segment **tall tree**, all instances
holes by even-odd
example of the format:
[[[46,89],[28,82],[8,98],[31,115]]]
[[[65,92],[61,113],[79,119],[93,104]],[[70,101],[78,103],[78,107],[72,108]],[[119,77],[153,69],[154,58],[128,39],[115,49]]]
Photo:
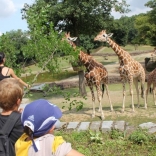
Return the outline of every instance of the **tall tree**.
[[[141,43],[147,44],[156,45],[156,35],[155,37],[156,31],[156,0],[150,0],[144,5],[150,8],[152,9],[146,13],[137,15],[136,18],[135,22],[135,26],[138,32],[138,37],[135,39],[137,40]]]
[[[126,7],[128,6],[125,0],[122,0],[121,3],[116,0],[88,0],[90,1],[76,0],[73,1],[69,0],[64,0],[60,1],[56,0],[36,0],[34,4],[30,5],[26,4],[22,10],[23,18],[26,19],[30,30],[32,45],[29,46],[35,48],[36,46],[35,55],[37,59],[42,58],[41,65],[45,62],[48,57],[50,53],[54,52],[56,47],[58,48],[62,43],[58,42],[57,35],[54,30],[62,30],[66,32],[70,31],[72,35],[78,37],[81,33],[81,42],[84,43],[83,40],[82,35],[87,35],[91,38],[94,34],[104,28],[108,28],[108,23],[114,19],[110,15],[112,8],[115,8],[116,11],[125,12],[127,11]],[[86,43],[82,45],[89,50],[92,46],[92,44]],[[58,69],[53,64],[50,69]],[[45,54],[44,48],[48,49]],[[81,85],[82,87],[81,90],[84,90],[84,86]],[[81,77],[85,77],[82,74]],[[76,43],[79,45],[80,42]],[[92,42],[94,40],[89,40]],[[52,63],[54,61],[51,61],[51,65]],[[54,63],[57,65],[57,62]],[[34,47],[34,43],[36,44]]]
[[[149,35],[150,40],[153,45],[156,45],[156,35],[155,37],[156,31],[156,0],[150,0],[144,5],[146,6],[150,8],[152,8],[150,9],[152,10],[147,13],[148,17],[148,22],[150,25],[150,31],[147,32],[148,37]]]
[[[69,46],[68,42],[63,42],[62,40],[63,36],[58,31],[54,30],[54,27],[53,22],[48,22],[47,18],[49,17],[47,13],[48,8],[49,10],[49,5],[42,1],[42,3],[40,3],[40,11],[37,15],[35,14],[34,13],[34,9],[32,9],[32,8],[28,10],[27,14],[29,17],[27,21],[31,29],[30,28],[29,35],[30,37],[28,42],[26,46],[22,47],[24,52],[27,57],[35,57],[36,63],[37,61],[39,68],[40,66],[43,70],[47,69],[52,72],[48,74],[53,74],[61,71],[61,66],[60,57],[65,60],[69,62],[69,60],[73,60],[74,58],[73,56],[78,54],[74,51],[73,53],[73,48]],[[44,23],[48,23],[48,27],[42,24]],[[63,53],[64,57],[61,57]]]
[[[49,29],[49,22],[52,21],[54,25],[54,27],[60,30],[66,31],[70,31],[73,36],[75,36],[79,37],[80,34],[87,35],[90,37],[100,31],[104,28],[109,28],[109,24],[113,19],[111,15],[112,8],[119,12],[123,13],[129,11],[127,8],[128,6],[125,0],[120,1],[114,0],[88,0],[90,1],[77,0],[71,1],[73,0],[64,0],[60,1],[56,0],[36,0],[34,4],[30,5],[26,4],[22,10],[23,14],[23,18],[27,18],[27,22],[31,18],[29,15],[28,10],[33,10],[36,15],[36,19],[37,17],[39,13],[45,5],[45,1],[48,6],[47,10],[45,10],[45,14],[47,14],[47,21],[43,21],[42,25],[43,25]],[[30,30],[34,29],[33,25],[32,25],[28,22]]]
[[[1,36],[0,37],[0,51],[3,51],[5,54],[7,58],[7,62],[6,63],[9,67],[14,68],[14,69],[17,73],[15,74],[19,75],[21,72],[21,66],[22,64],[26,59],[22,50],[22,47],[27,44],[28,39],[27,36],[27,32],[22,32],[22,30],[18,29],[20,30],[13,30],[9,32],[7,32]]]
[[[137,40],[139,44],[150,44],[151,39],[150,39],[152,34],[151,33],[151,23],[149,23],[149,16],[146,14],[140,14],[136,17],[135,24],[135,28],[136,28],[138,32],[138,36],[136,37],[136,41]]]
[[[134,40],[133,42],[134,38],[136,38],[137,34],[137,29],[135,27],[135,16],[130,17],[124,16],[123,16],[119,19],[114,20],[114,21],[111,26],[110,29],[111,27],[111,32],[115,33],[114,34],[113,39],[114,37],[114,39],[119,45],[123,45],[124,46],[129,43],[135,44]]]

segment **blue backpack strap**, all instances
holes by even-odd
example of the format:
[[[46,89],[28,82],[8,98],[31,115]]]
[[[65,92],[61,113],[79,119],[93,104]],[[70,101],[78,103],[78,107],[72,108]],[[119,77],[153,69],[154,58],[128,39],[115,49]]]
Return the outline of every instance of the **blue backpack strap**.
[[[8,136],[13,128],[18,119],[20,118],[21,114],[17,112],[13,111],[8,118],[6,122],[0,131],[0,134],[5,135],[7,135]]]

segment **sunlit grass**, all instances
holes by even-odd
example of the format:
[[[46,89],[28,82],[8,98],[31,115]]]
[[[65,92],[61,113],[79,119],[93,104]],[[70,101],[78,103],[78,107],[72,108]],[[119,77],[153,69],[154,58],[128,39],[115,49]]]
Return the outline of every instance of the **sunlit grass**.
[[[140,98],[140,108],[137,108],[137,97],[135,89],[135,87],[133,87],[134,91],[134,97],[135,111],[137,112],[133,113],[131,111],[131,98],[128,84],[126,84],[126,92],[125,109],[125,113],[121,113],[123,96],[123,90],[122,83],[117,83],[119,84],[109,84],[109,89],[110,95],[115,112],[111,114],[112,113],[108,113],[110,109],[109,101],[107,96],[105,92],[103,99],[102,100],[102,101],[104,112],[106,112],[105,116],[106,120],[126,120],[126,121],[136,125],[147,121],[154,121],[155,119],[155,107],[153,102],[153,98],[151,94],[149,94],[148,103],[148,109],[146,110],[142,107],[144,107],[144,99]],[[51,74],[50,72],[46,72],[39,75],[36,82],[37,83],[52,82],[68,78],[70,78],[71,76],[75,76],[79,73],[73,71],[71,68],[68,72],[62,71],[61,73],[57,74]],[[43,98],[50,100],[52,100],[52,102],[57,103],[61,108],[64,104],[63,103],[64,99],[62,94],[56,94],[49,92],[45,98],[43,92],[35,92],[31,98],[29,99],[34,100],[39,98]],[[95,59],[99,62],[103,63],[107,69],[107,65],[112,64],[112,65],[118,63],[118,57],[114,56],[108,56],[108,60],[105,60],[103,57],[99,56],[94,56]],[[92,108],[91,97],[90,91],[88,87],[86,87],[87,91],[87,101],[80,97],[75,98],[80,101],[81,99],[84,103],[84,108],[87,109],[91,109]],[[71,94],[75,93],[79,93],[79,88],[78,87],[74,88],[66,89],[62,90],[63,93],[67,93],[67,92]],[[33,75],[21,78],[25,81],[28,82],[32,80],[35,76],[35,74],[33,74]],[[67,67],[67,68],[71,65],[66,62],[67,63],[63,63],[63,60],[61,60],[63,64],[62,67]],[[91,120],[89,121],[95,120],[99,120],[99,117],[95,117],[94,119],[90,118],[85,120]],[[145,48],[152,49],[152,47],[150,46],[140,46],[140,48]],[[143,55],[142,57],[138,56],[135,56],[138,60],[143,61]],[[97,96],[96,99],[96,109],[98,109],[98,105]],[[34,66],[32,66],[32,70],[39,70]],[[76,99],[73,97],[71,97],[71,99]],[[96,91],[95,90],[95,95],[97,95]],[[129,48],[134,49],[130,47],[126,47]],[[108,75],[109,73],[109,68],[108,70]]]
[[[144,99],[142,99],[140,94],[140,106],[141,107],[137,108],[137,97],[135,88],[133,86],[134,94],[134,99],[135,111],[133,114],[132,111],[131,98],[129,90],[129,86],[130,85],[126,84],[126,91],[125,108],[125,112],[121,114],[123,95],[122,86],[122,82],[117,84],[109,84],[109,91],[111,100],[114,108],[114,112],[110,112],[110,106],[108,98],[105,90],[104,96],[102,100],[102,104],[105,115],[105,120],[114,120],[118,121],[119,120],[123,120],[133,125],[137,125],[146,122],[155,122],[155,117],[156,113],[155,112],[156,106],[154,105],[153,98],[152,94],[149,94],[148,99],[148,110],[144,109]],[[49,92],[46,96],[46,98],[43,93],[44,92],[33,92],[33,96],[29,98],[32,101],[37,99],[42,98],[49,100],[56,104],[61,108],[65,105],[67,109],[69,103],[65,104],[63,103],[65,100],[63,96],[64,93],[64,95],[67,93],[71,95],[70,100],[74,100],[83,101],[84,105],[83,109],[78,112],[83,114],[83,111],[89,109],[87,108],[92,109],[91,96],[90,92],[89,87],[86,87],[87,91],[87,100],[85,100],[81,97],[80,96],[76,97],[73,97],[73,93],[79,93],[79,89],[80,88],[76,87],[74,88],[70,88],[62,90],[62,93],[55,94],[51,92]],[[95,118],[89,118],[85,121],[95,121],[100,119],[97,115]],[[96,109],[98,109],[98,105],[97,96],[95,101],[96,107]],[[95,89],[95,96],[97,95]],[[73,107],[73,112],[74,110],[74,105]]]
[[[155,156],[156,148],[155,139],[152,140],[152,136],[149,142],[148,140],[147,143],[144,143],[143,139],[142,142],[143,142],[141,145],[136,143],[131,143],[133,142],[129,139],[128,138],[129,134],[125,133],[127,135],[124,135],[124,132],[121,132],[117,131],[114,134],[110,132],[104,133],[97,133],[102,143],[98,143],[95,141],[91,140],[91,136],[93,138],[89,131],[79,132],[74,131],[70,132],[62,131],[59,131],[55,132],[55,135],[63,136],[63,137],[66,141],[71,143],[73,148],[84,154],[86,156]],[[137,134],[141,134],[137,137],[141,139],[143,135],[143,134],[141,131]],[[111,135],[115,137],[112,139]],[[96,134],[95,132],[91,132],[94,134]],[[70,138],[69,136],[70,134]]]
[[[62,132],[56,132],[56,135],[61,135],[67,141],[71,142],[73,148],[81,152],[87,156],[95,155],[96,156],[134,156],[141,156],[139,155],[145,156],[149,155],[154,156],[156,152],[156,146],[155,142],[147,145],[136,145],[129,141],[124,138],[114,140],[109,137],[108,133],[105,133],[100,136],[104,139],[104,144],[99,144],[91,142],[90,137],[88,132],[82,132],[78,133],[74,131],[69,133],[64,131]],[[140,124],[147,122],[155,122],[156,113],[156,106],[154,105],[153,98],[152,94],[149,94],[148,99],[148,110],[144,109],[144,99],[140,98],[140,106],[141,107],[137,108],[137,97],[135,87],[133,87],[134,93],[134,98],[135,112],[132,112],[131,105],[131,98],[129,90],[129,86],[127,83],[126,86],[125,113],[121,113],[123,96],[123,90],[122,83],[115,84],[108,84],[110,96],[113,105],[114,111],[110,113],[110,104],[105,90],[104,96],[102,100],[102,106],[106,121],[118,121],[122,120],[125,121],[131,125],[136,127]],[[63,112],[63,116],[73,113],[74,114],[80,114],[81,115],[87,114],[91,115],[87,118],[83,118],[83,122],[101,121],[101,118],[96,114],[96,118],[91,118],[92,103],[90,91],[87,85],[86,89],[87,91],[87,99],[85,100],[80,96],[74,97],[72,93],[79,93],[79,89],[78,87],[61,90],[63,93],[56,93],[50,92],[44,96],[43,92],[33,92],[32,97],[29,97],[30,101],[37,100],[35,99],[43,98],[48,100],[57,105],[61,108]],[[37,79],[37,83],[51,82],[68,78],[77,74],[78,73],[71,70],[68,72],[63,72],[56,75],[52,75],[51,73],[47,72],[39,75]],[[78,111],[76,111],[75,107],[68,111],[67,109],[70,103],[63,103],[65,100],[63,94],[67,93],[71,94],[70,100],[74,100],[83,101],[84,105],[82,109]],[[118,62],[118,58],[115,56],[109,56],[108,60],[104,60],[104,58],[100,56],[94,56],[96,60],[106,65],[111,64]],[[142,47],[144,51],[153,49],[153,47],[147,46],[140,46],[138,50],[142,51],[141,50]],[[35,74],[29,77],[21,78],[26,81],[30,81],[34,78]],[[95,89],[96,102],[95,100],[96,108],[96,113],[97,113],[98,107],[97,94]],[[126,50],[133,51],[135,47],[131,46],[125,46]],[[138,55],[135,60],[142,61],[145,59],[142,56],[140,59]],[[68,68],[68,64],[62,62],[62,67]],[[106,48],[107,53],[110,49],[110,52],[115,53],[110,48]],[[40,70],[36,67],[32,66],[32,70]],[[61,122],[65,122],[64,118],[61,118]],[[62,109],[62,106],[65,106],[66,110]],[[71,116],[70,121],[74,120]],[[80,120],[77,116],[76,121]],[[86,111],[90,110],[90,112]]]
[[[76,74],[78,73],[72,70],[69,71],[62,71],[57,74],[55,74],[48,72],[40,73],[37,78],[35,82],[36,83],[52,82],[61,80],[74,76],[78,75]],[[36,74],[32,74],[28,76],[27,75],[23,76],[22,79],[23,80],[26,82],[30,82],[31,84],[31,81],[35,78]]]

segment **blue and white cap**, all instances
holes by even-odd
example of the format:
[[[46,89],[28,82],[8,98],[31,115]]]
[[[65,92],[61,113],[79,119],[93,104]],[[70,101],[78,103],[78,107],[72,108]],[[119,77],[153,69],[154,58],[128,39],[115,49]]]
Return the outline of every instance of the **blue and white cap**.
[[[59,119],[62,117],[62,113],[60,109],[55,105],[51,103],[46,100],[42,99],[41,99],[33,101],[29,104],[27,104],[23,111],[21,116],[21,120],[24,128],[24,126],[26,126],[30,128],[33,132],[33,137],[37,137],[41,136],[45,134],[51,129],[54,124],[55,126],[55,128],[59,128],[59,123],[60,123]]]
[[[40,100],[36,100],[27,105],[26,106],[23,111],[21,116],[21,120],[23,124],[23,126],[28,126],[33,132],[34,136],[39,137],[37,136],[41,136],[47,133],[52,127],[58,120],[59,119],[62,117],[62,113],[60,109],[55,105],[51,103],[46,100],[42,99],[38,99]],[[57,123],[55,128],[58,128],[58,124]]]

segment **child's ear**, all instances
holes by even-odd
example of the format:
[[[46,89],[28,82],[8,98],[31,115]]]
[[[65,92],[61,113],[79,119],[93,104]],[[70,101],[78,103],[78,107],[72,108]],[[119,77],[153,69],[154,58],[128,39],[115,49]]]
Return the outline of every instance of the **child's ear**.
[[[55,125],[53,125],[49,131],[48,133],[53,133],[54,129],[55,129]]]
[[[17,102],[18,107],[21,103],[21,99],[18,99]]]
[[[14,110],[18,111],[18,109],[21,103],[21,99],[18,99],[15,106],[14,105]]]

